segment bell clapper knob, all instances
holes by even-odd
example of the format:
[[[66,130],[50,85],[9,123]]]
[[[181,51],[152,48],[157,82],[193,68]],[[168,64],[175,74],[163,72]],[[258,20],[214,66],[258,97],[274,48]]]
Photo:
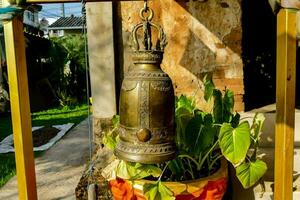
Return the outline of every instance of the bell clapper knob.
[[[150,140],[151,138],[151,131],[149,129],[145,128],[141,129],[136,133],[136,135],[137,137],[140,142],[146,142]]]

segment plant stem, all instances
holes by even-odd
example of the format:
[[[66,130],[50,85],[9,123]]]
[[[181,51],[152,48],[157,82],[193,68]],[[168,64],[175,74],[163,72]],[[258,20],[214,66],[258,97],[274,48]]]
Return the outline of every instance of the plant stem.
[[[187,158],[194,162],[196,164],[197,168],[199,167],[199,163],[196,161],[198,160],[196,160],[190,156],[188,155],[180,155],[177,157],[182,158]]]
[[[198,162],[199,164],[202,158],[202,150],[199,155]]]
[[[223,155],[221,154],[219,155],[212,161],[208,167],[209,169],[210,172],[211,170],[214,165],[216,161],[223,157]]]
[[[253,119],[253,118],[249,116],[250,117],[246,117],[240,118],[240,122],[241,121],[245,119]]]
[[[199,164],[197,169],[200,170],[201,170],[202,167],[210,152],[212,152],[214,149],[219,143],[217,140],[215,143],[204,156]]]
[[[190,159],[187,159],[190,170],[190,173],[192,177],[192,179],[195,179],[193,172],[192,165],[191,167]]]
[[[157,181],[157,182],[161,181],[162,176],[167,168],[170,162],[171,161],[168,161],[165,166],[162,172]]]
[[[213,124],[213,125],[222,127],[223,124]]]

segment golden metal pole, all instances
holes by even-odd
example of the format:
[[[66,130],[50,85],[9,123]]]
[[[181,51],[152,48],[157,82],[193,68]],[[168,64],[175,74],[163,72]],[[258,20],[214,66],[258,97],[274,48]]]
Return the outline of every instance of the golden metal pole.
[[[295,89],[296,67],[296,10],[288,9],[281,9],[277,16],[277,72],[276,95],[276,99],[277,115],[276,120],[275,143],[275,185],[274,200],[293,200],[293,170],[294,148],[294,132],[295,110]]]
[[[33,148],[31,124],[31,120],[29,100],[27,74],[25,50],[25,42],[23,30],[23,21],[21,17],[17,17],[10,21],[4,23],[4,29],[6,49],[8,72],[9,86],[11,106],[12,119],[14,138],[15,157],[16,161],[17,174],[19,197],[20,200],[36,200],[37,198],[35,171]]]

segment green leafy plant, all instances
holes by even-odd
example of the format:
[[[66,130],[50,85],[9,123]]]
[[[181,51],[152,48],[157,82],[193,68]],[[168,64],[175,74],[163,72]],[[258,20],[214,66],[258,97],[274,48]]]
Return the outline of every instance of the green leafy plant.
[[[172,193],[163,183],[163,181],[186,181],[208,176],[215,172],[219,169],[223,157],[229,161],[236,169],[236,175],[244,188],[249,188],[259,181],[266,171],[267,167],[265,163],[257,157],[257,150],[261,132],[265,118],[262,114],[256,114],[254,118],[251,127],[247,120],[241,119],[239,113],[234,112],[234,96],[233,92],[227,89],[223,92],[215,88],[213,81],[204,77],[204,84],[205,88],[204,95],[204,99],[208,102],[213,102],[213,107],[211,112],[205,112],[197,108],[194,100],[185,96],[176,97],[175,119],[176,121],[176,141],[178,152],[177,157],[167,163],[154,165],[146,165],[121,161],[116,171],[117,176],[122,178],[131,180],[145,178],[156,180],[154,183],[144,185],[144,194],[150,200],[169,199],[173,199]],[[109,147],[115,147],[117,136],[111,133],[107,133],[105,141],[113,141],[114,146],[107,143]]]
[[[51,38],[52,45],[51,56],[51,65],[57,66],[49,78],[54,83],[54,87],[57,92],[57,95],[60,99],[60,103],[63,105],[68,105],[73,103],[77,101],[82,102],[87,96],[82,94],[86,94],[86,76],[85,53],[85,45],[83,36],[79,35],[68,35],[63,37]]]

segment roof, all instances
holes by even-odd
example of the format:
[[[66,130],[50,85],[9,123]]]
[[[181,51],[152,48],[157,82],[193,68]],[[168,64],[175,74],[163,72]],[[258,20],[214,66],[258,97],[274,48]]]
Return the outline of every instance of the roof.
[[[83,25],[82,18],[83,17],[79,17],[71,16],[69,17],[61,17],[49,26],[48,29],[81,29]]]

